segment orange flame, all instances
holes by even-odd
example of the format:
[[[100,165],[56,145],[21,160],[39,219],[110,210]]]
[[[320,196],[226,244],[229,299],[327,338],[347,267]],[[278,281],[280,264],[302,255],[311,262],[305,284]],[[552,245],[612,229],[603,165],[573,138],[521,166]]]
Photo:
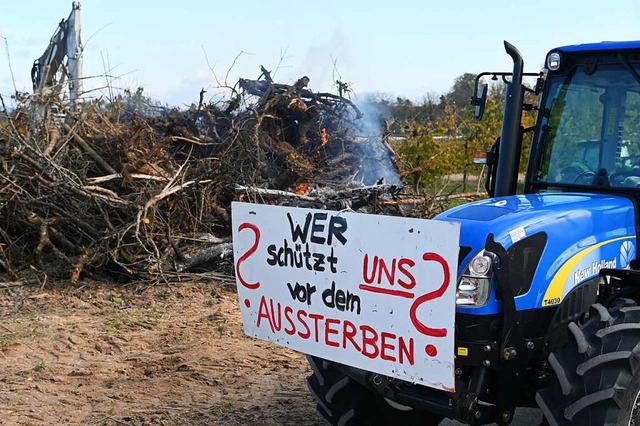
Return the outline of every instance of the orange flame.
[[[327,131],[326,128],[322,128],[321,132],[322,146],[325,146],[329,141],[329,136]]]
[[[301,195],[305,195],[307,192],[309,188],[309,185],[304,183],[300,183],[302,184],[298,184],[296,188],[293,192],[296,194]]]

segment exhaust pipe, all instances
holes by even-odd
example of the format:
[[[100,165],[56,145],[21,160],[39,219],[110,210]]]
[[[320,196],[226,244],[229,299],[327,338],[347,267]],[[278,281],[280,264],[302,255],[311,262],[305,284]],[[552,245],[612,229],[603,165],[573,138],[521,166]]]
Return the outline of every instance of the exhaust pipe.
[[[512,57],[514,64],[511,82],[507,86],[502,127],[497,165],[494,197],[516,194],[520,155],[522,142],[521,125],[522,107],[524,92],[522,83],[524,63],[521,55],[517,48],[504,40],[506,52]]]

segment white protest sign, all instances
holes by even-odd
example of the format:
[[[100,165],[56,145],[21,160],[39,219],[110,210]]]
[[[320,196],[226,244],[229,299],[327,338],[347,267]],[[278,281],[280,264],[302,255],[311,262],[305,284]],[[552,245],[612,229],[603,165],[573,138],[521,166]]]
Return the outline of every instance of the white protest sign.
[[[456,274],[460,226],[455,223],[407,218],[239,203],[232,204],[234,263],[245,334],[270,341],[302,352],[381,374],[448,391],[454,391],[454,330]]]

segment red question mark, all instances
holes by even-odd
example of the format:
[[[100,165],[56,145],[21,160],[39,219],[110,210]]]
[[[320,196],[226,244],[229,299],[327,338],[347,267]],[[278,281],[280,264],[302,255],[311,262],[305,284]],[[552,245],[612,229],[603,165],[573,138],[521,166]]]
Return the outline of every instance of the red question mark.
[[[238,228],[238,233],[245,229],[249,229],[253,231],[255,235],[255,239],[254,243],[250,249],[238,259],[235,269],[236,275],[238,279],[246,288],[251,289],[255,289],[259,288],[260,284],[259,282],[251,283],[245,281],[240,272],[240,264],[252,255],[257,249],[259,244],[260,238],[260,231],[258,227],[252,224],[248,223],[242,223]]]
[[[430,292],[419,297],[415,300],[410,309],[410,318],[415,328],[421,333],[428,336],[437,337],[447,337],[447,328],[432,328],[427,326],[417,318],[417,311],[420,306],[428,301],[441,297],[447,289],[450,283],[450,273],[448,265],[444,258],[436,253],[429,252],[423,254],[423,260],[428,261],[433,261],[439,263],[443,270],[444,276],[443,281],[440,287],[434,291]],[[432,345],[427,345],[424,349],[429,356],[433,356],[437,355],[437,349]]]

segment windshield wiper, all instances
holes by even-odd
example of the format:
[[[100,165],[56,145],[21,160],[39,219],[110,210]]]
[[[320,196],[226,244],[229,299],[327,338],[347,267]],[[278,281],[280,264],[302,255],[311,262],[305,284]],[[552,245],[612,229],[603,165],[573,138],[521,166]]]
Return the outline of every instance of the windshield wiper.
[[[640,84],[640,75],[637,71],[629,62],[625,57],[623,54],[619,53],[616,56],[621,62],[629,71],[637,82]]]

